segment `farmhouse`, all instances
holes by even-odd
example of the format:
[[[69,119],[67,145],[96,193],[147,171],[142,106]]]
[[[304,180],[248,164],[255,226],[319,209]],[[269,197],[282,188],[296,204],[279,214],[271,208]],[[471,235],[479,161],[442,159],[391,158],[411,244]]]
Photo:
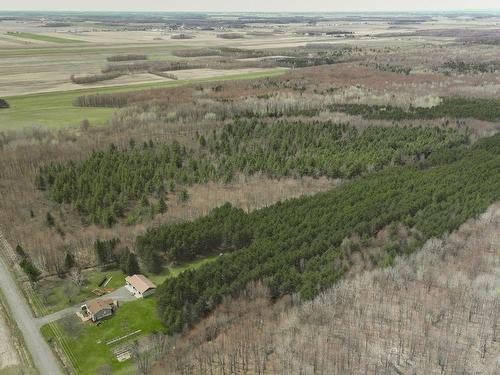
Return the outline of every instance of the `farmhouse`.
[[[118,306],[117,301],[110,299],[102,299],[100,300],[94,300],[89,302],[81,307],[83,316],[90,318],[94,323],[104,318],[112,315]]]
[[[134,275],[126,277],[126,288],[137,298],[143,298],[151,295],[155,292],[156,286],[148,278],[143,275]]]

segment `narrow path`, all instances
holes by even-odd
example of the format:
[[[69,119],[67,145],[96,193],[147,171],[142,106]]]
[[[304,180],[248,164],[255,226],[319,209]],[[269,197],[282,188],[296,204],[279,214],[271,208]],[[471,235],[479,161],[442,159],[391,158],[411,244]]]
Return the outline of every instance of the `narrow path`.
[[[12,313],[12,316],[23,335],[26,346],[32,357],[36,367],[42,375],[62,375],[62,372],[58,365],[56,357],[40,333],[39,326],[21,291],[15,282],[11,274],[8,266],[3,259],[3,255],[10,250],[5,247],[5,241],[0,241],[0,251],[2,255],[0,255],[0,287],[5,297],[8,306]],[[2,235],[0,232],[0,239]]]

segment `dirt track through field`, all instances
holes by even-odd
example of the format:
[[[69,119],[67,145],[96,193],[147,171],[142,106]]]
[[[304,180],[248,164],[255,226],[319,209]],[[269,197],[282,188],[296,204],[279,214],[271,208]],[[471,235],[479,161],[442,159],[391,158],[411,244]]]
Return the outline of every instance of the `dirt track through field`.
[[[39,331],[38,325],[21,291],[14,280],[8,266],[3,259],[3,255],[9,252],[8,244],[0,232],[0,252],[3,254],[0,257],[0,287],[5,297],[6,302],[12,312],[12,316],[23,335],[27,348],[31,354],[36,367],[42,375],[57,375],[62,374],[55,356]]]

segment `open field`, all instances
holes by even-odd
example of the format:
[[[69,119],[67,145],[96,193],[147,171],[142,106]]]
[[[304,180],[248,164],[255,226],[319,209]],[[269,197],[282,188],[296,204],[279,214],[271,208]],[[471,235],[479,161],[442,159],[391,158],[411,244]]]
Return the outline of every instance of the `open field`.
[[[141,29],[130,28],[97,22],[74,22],[67,26],[55,29],[46,27],[43,22],[33,20],[22,22],[7,20],[0,22],[0,54],[0,96],[9,96],[39,92],[70,89],[69,75],[73,74],[98,72],[103,66],[106,57],[113,53],[144,53],[156,60],[175,59],[170,52],[175,49],[186,49],[216,47],[227,47],[270,52],[277,49],[302,47],[315,43],[336,46],[349,45],[364,48],[383,48],[389,44],[392,48],[409,48],[424,44],[440,46],[455,43],[460,34],[457,30],[466,30],[473,28],[489,33],[497,27],[498,18],[493,17],[476,21],[445,18],[429,18],[419,22],[395,26],[387,19],[368,19],[359,22],[335,17],[331,20],[319,20],[312,24],[305,22],[297,22],[287,25],[275,24],[268,22],[252,24],[240,29],[231,28],[231,21],[220,21],[228,24],[227,31],[241,32],[244,37],[239,39],[225,39],[217,37],[221,32],[217,30],[204,30],[188,26],[184,33],[193,37],[192,39],[171,39],[182,32],[162,24],[152,24]],[[348,31],[347,36],[328,35],[332,31]],[[23,76],[29,77],[31,84],[22,84]],[[18,31],[17,37],[7,34]],[[76,47],[73,42],[85,42]],[[135,82],[141,82],[141,77],[136,77]],[[36,57],[30,64],[29,57]],[[424,31],[428,34],[418,34]]]
[[[62,38],[48,35],[47,35],[23,32],[8,32],[7,35],[18,38],[34,40],[55,43],[64,44],[73,43],[71,44],[78,43],[83,43],[86,41],[80,40]]]
[[[79,125],[83,119],[88,119],[92,125],[102,125],[108,120],[115,109],[109,108],[90,108],[74,107],[73,100],[84,94],[125,92],[143,89],[148,89],[166,87],[174,87],[196,83],[232,80],[245,80],[276,76],[284,73],[284,69],[273,69],[271,70],[261,70],[242,73],[235,71],[228,71],[222,76],[210,76],[210,72],[202,71],[202,78],[181,79],[176,81],[168,80],[163,80],[159,82],[145,83],[130,85],[104,87],[97,89],[82,89],[78,90],[6,97],[12,108],[0,110],[0,130],[18,130],[25,127],[38,126],[53,128],[58,128]],[[190,71],[185,76],[196,77],[196,74]],[[221,73],[217,70],[214,74]]]

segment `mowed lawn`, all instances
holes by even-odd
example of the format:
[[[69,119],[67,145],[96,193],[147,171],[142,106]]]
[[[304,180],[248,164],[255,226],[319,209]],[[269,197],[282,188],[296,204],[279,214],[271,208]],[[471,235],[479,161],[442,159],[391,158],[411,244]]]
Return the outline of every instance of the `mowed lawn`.
[[[109,364],[113,368],[113,373],[126,374],[134,374],[133,362],[129,360],[120,363],[116,359],[113,350],[155,332],[160,332],[164,329],[157,314],[156,303],[156,295],[144,299],[140,299],[122,304],[113,316],[105,320],[99,325],[82,322],[74,315],[46,325],[41,328],[43,335],[49,342],[54,343],[64,350],[66,357],[79,374],[96,374],[100,367]],[[148,274],[148,276],[155,284],[159,285],[168,278],[175,277],[184,271],[198,268],[207,263],[216,260],[219,256],[213,256],[194,261],[180,266],[167,268],[161,275]],[[120,271],[107,272],[113,276],[117,282],[124,282],[124,274]],[[140,332],[110,345],[106,343],[137,331],[138,329]],[[96,281],[103,276],[96,271],[92,277]],[[115,282],[114,287],[120,287]]]
[[[63,346],[66,357],[70,359],[73,366],[79,374],[94,374],[98,373],[99,368],[105,365],[111,365],[113,370],[125,372],[126,368],[133,369],[131,361],[118,362],[112,350],[118,348],[129,342],[154,332],[161,332],[162,326],[156,311],[156,298],[152,297],[129,302],[120,306],[112,317],[102,321],[99,325],[88,322],[84,323],[75,315],[69,316],[55,323],[49,324],[42,327],[42,333],[47,340],[57,342],[59,346]],[[141,332],[119,341],[108,345],[109,341],[117,339],[137,331]]]
[[[53,92],[9,97],[5,97],[11,107],[7,109],[0,109],[0,131],[13,130],[21,130],[25,128],[40,126],[46,128],[59,128],[79,126],[84,119],[88,119],[91,125],[102,125],[107,123],[111,116],[116,110],[115,108],[87,108],[77,107],[72,104],[78,96],[100,93],[126,92],[144,89],[172,87],[197,83],[245,79],[253,79],[276,76],[284,73],[286,69],[273,69],[249,73],[237,73],[230,75],[189,80],[170,81],[141,84],[75,90],[63,92]]]
[[[105,288],[113,289],[117,289],[125,285],[125,276],[122,271],[118,270],[103,271],[93,270],[87,270],[82,272],[86,280],[85,284],[79,289],[69,278],[63,279],[56,276],[41,280],[37,286],[37,293],[45,308],[43,309],[44,315],[50,314],[84,301],[97,297],[98,296],[91,291],[98,288],[100,282],[105,278],[111,278]]]
[[[17,38],[28,39],[47,42],[57,43],[61,44],[76,43],[87,43],[86,41],[52,36],[25,32],[8,32],[7,35],[17,37]]]

